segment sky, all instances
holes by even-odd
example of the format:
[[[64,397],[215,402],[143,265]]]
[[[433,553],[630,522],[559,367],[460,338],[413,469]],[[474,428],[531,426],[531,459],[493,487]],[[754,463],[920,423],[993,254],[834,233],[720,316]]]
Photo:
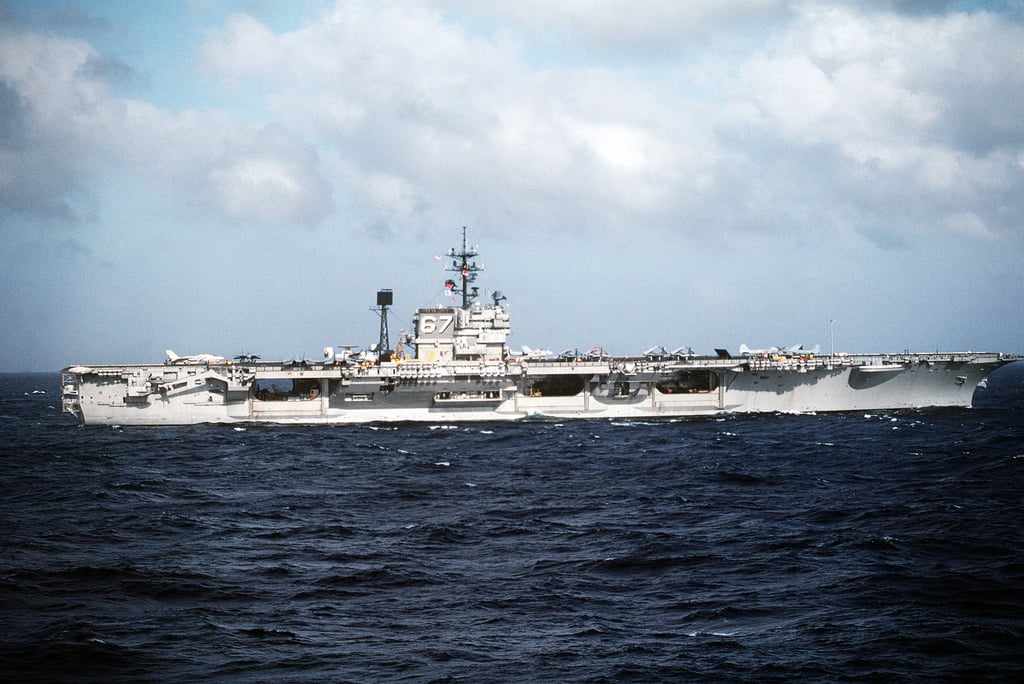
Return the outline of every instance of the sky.
[[[711,353],[716,348],[828,345],[832,320],[837,351],[1024,351],[1024,2],[720,0],[563,0],[370,0],[154,0],[148,1],[0,0],[0,371],[54,371],[66,365],[162,361],[165,353],[258,354],[266,359],[321,358],[323,347],[377,341],[376,291],[393,289],[392,343],[418,307],[446,305],[442,253],[460,245],[462,226],[479,252],[481,293],[504,293],[512,319],[511,345],[635,354],[655,345]]]

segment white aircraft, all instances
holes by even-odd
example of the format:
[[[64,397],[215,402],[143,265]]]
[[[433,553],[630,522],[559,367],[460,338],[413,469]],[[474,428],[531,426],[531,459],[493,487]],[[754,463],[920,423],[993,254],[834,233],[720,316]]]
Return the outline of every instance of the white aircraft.
[[[802,344],[798,344],[788,347],[782,348],[776,347],[772,347],[764,349],[750,349],[745,345],[741,345],[739,350],[741,355],[746,356],[758,356],[780,354],[784,356],[801,356],[806,354],[811,355],[820,353],[820,345],[816,345],[811,349],[805,349]]]
[[[675,358],[676,360],[696,356],[691,347],[679,347],[669,352],[665,346],[656,346],[648,349],[643,353],[644,357],[654,360],[661,360]]]
[[[359,363],[365,361],[375,361],[378,355],[365,351],[360,351],[357,345],[338,345],[337,348],[333,347],[324,347],[324,363]]]
[[[744,356],[755,356],[775,354],[779,352],[779,348],[774,346],[772,347],[761,349],[751,349],[744,344],[740,344],[739,353]]]
[[[220,363],[225,361],[225,357],[208,354],[201,354],[185,356],[179,356],[168,348],[165,352],[167,356],[167,363],[177,365],[201,365],[213,363]]]
[[[787,356],[815,355],[820,353],[820,345],[816,345],[811,349],[805,349],[801,343],[781,350],[781,353]]]
[[[553,357],[553,351],[546,349],[534,349],[523,344],[521,354],[512,354],[516,356],[529,359],[541,359]]]

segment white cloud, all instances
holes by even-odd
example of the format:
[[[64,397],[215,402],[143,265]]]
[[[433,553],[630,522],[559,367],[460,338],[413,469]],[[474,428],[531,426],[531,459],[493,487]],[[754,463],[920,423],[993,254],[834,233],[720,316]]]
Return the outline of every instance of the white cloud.
[[[719,0],[715,2],[681,2],[677,0],[649,0],[639,3],[629,0],[565,0],[558,2],[539,0],[521,0],[515,3],[498,0],[438,0],[438,6],[488,22],[498,21],[503,26],[518,26],[534,40],[558,45],[562,49],[579,47],[597,55],[613,55],[618,58],[632,54],[646,57],[669,56],[688,50],[696,40],[702,43],[721,32],[731,32],[740,27],[757,30],[789,14],[788,3],[784,0]]]
[[[279,121],[327,144],[320,152],[333,159],[335,189],[358,194],[347,201],[388,222],[413,224],[441,216],[497,215],[513,224],[540,225],[568,221],[567,228],[638,225],[670,230],[707,225],[679,217],[707,212],[723,227],[779,226],[797,214],[777,207],[780,200],[822,205],[836,201],[850,203],[842,213],[873,225],[892,219],[894,233],[942,230],[946,211],[964,211],[950,197],[982,216],[996,186],[1020,187],[1019,169],[1003,154],[990,154],[962,144],[964,134],[953,120],[969,109],[973,128],[1011,132],[999,139],[1014,148],[1015,107],[1001,91],[1016,85],[1024,69],[1013,70],[1021,28],[986,14],[917,16],[809,7],[787,25],[770,24],[771,33],[748,54],[712,53],[685,69],[656,62],[646,70],[613,67],[535,66],[526,59],[531,33],[480,38],[426,4],[344,3],[304,29],[276,35],[250,17],[236,16],[204,47],[205,68],[231,82],[259,83]],[[697,9],[678,3],[660,3],[641,12],[631,3],[539,3],[487,5],[438,2],[445,10],[516,21],[535,32],[551,22],[593,37],[621,28],[634,39],[662,40],[666,30],[689,30],[757,17],[787,18],[793,8],[779,2],[735,2]],[[987,63],[989,88],[971,88],[952,54],[969,55],[968,63]],[[819,222],[824,212],[812,211],[801,230],[847,230]],[[986,221],[996,235],[1016,232],[1016,225],[991,216]],[[892,209],[909,203],[921,209],[901,220]],[[711,83],[697,73],[703,70],[724,78]],[[997,55],[1010,56],[1010,64],[1000,68]],[[717,199],[728,206],[701,206]],[[799,169],[809,162],[828,166]]]
[[[247,77],[262,85],[277,119],[326,142],[339,168],[337,184],[352,192],[370,193],[352,201],[376,206],[379,214],[397,215],[379,202],[379,179],[385,177],[402,187],[403,206],[471,216],[480,211],[497,213],[517,223],[544,224],[546,216],[571,216],[577,224],[662,221],[701,178],[714,154],[694,129],[698,124],[667,94],[608,69],[531,70],[512,48],[468,35],[462,28],[445,22],[440,14],[417,5],[345,3],[314,25],[276,37],[250,18],[235,17],[203,50],[205,68],[232,83]],[[349,176],[354,172],[378,180],[362,182]],[[592,213],[584,217],[579,207],[592,207]]]
[[[88,200],[89,178],[113,168],[175,193],[174,201],[230,223],[316,224],[332,213],[335,200],[366,215],[354,223],[406,227],[460,216],[469,221],[485,216],[520,226],[564,225],[568,229],[644,226],[663,231],[730,229],[846,232],[852,221],[909,235],[950,229],[966,211],[981,218],[990,235],[1019,235],[1024,108],[1024,28],[987,13],[920,16],[768,2],[728,2],[706,7],[665,2],[638,10],[632,3],[467,4],[438,1],[441,12],[428,4],[345,2],[299,30],[277,33],[246,14],[233,15],[202,46],[204,71],[238,92],[260,92],[277,123],[260,126],[235,113],[196,109],[174,112],[115,95],[92,67],[105,58],[83,41],[27,32],[5,31],[0,69],[8,122],[0,156],[0,201],[10,208],[68,215]],[[611,54],[603,66],[537,65],[527,60],[532,32],[554,21],[587,42],[620,28],[638,43],[713,27],[748,34],[751,17],[773,18],[744,52],[710,50],[696,62],[664,60],[619,68]],[[475,35],[450,12],[520,23],[523,34]]]
[[[1011,161],[1024,144],[1024,100],[1009,101],[1003,91],[1020,92],[1024,85],[1024,53],[1015,45],[1024,44],[1024,27],[984,14],[950,14],[923,19],[891,14],[858,14],[842,9],[808,11],[765,50],[742,63],[737,88],[729,97],[740,102],[747,94],[749,106],[732,108],[756,134],[753,144],[786,144],[783,154],[800,155],[799,149],[834,149],[834,166],[821,168],[817,182],[863,217],[865,225],[889,222],[892,232],[909,234],[939,232],[964,222],[952,219],[970,211],[990,227],[984,235],[1020,236],[1019,220],[1006,220],[1024,210],[1018,191],[1024,180]],[[986,146],[972,141],[978,137],[999,141]],[[982,232],[957,230],[957,234],[980,236]],[[1015,207],[1008,217],[1004,208]]]
[[[0,92],[3,104],[4,135],[0,141],[0,202],[4,207],[50,215],[68,216],[74,212],[70,204],[83,187],[83,182],[96,167],[88,152],[88,140],[96,135],[97,121],[95,113],[102,108],[104,96],[102,87],[78,76],[80,72],[96,55],[85,42],[0,29]]]
[[[947,215],[945,222],[949,230],[955,234],[960,234],[974,239],[993,240],[998,237],[987,227],[982,219],[974,213],[968,211],[966,212],[954,212]]]
[[[174,195],[172,203],[206,212],[223,220],[263,223],[316,223],[332,211],[331,189],[319,173],[317,156],[312,148],[280,128],[254,126],[231,115],[195,109],[177,113],[159,109],[143,101],[117,97],[91,66],[102,57],[85,42],[49,35],[9,30],[0,34],[0,91],[4,93],[5,134],[0,142],[0,203],[8,209],[77,219],[97,177],[107,171],[137,176]]]

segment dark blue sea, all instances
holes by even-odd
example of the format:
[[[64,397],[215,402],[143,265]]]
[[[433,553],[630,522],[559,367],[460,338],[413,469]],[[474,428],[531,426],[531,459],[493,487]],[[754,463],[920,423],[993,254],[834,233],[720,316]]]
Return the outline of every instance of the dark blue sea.
[[[996,372],[971,409],[806,415],[773,415],[657,422],[588,421],[556,423],[326,427],[81,428],[60,412],[57,374],[0,375],[0,680],[14,682],[385,682],[1023,681],[1024,661],[1024,362]]]

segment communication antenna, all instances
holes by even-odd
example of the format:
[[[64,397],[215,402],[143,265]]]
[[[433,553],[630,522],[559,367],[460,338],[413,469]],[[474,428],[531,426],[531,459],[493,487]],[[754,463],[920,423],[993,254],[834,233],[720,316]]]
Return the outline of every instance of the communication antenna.
[[[446,280],[445,285],[446,289],[449,293],[462,295],[462,309],[469,308],[470,303],[478,296],[478,288],[469,286],[476,280],[477,274],[482,268],[470,259],[478,255],[476,247],[471,248],[467,247],[466,232],[466,227],[462,227],[463,234],[461,251],[457,252],[454,247],[450,249],[447,256],[452,257],[451,265],[445,270],[457,273],[461,276],[461,287],[452,279]]]

